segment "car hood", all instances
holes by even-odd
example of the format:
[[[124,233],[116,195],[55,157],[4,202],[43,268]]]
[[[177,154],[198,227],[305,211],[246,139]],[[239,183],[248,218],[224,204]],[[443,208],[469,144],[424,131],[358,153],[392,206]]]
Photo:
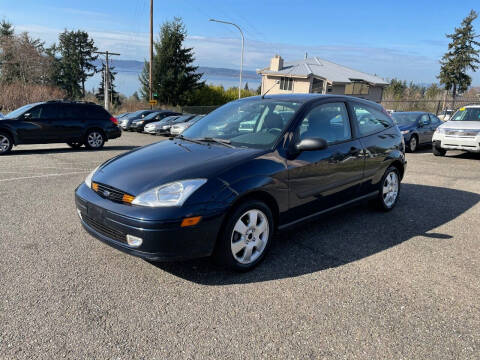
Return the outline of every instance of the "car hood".
[[[265,150],[241,148],[229,148],[219,144],[197,144],[178,139],[173,140],[167,140],[137,149],[119,156],[104,163],[93,176],[93,181],[105,184],[116,188],[135,196],[154,187],[176,180],[200,178],[211,178],[244,160],[252,158],[265,152]]]
[[[446,122],[440,126],[440,128],[445,129],[475,129],[480,130],[480,121],[448,121]]]

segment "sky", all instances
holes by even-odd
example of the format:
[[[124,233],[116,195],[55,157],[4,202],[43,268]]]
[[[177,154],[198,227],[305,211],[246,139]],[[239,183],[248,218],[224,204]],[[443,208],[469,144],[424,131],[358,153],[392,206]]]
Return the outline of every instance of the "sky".
[[[230,0],[154,0],[154,30],[157,34],[161,24],[178,16],[184,20],[188,34],[185,45],[193,48],[197,65],[238,69],[240,61],[240,36],[238,30],[231,26],[207,21],[214,18],[237,23],[243,30],[246,38],[244,68],[254,70],[268,66],[270,57],[279,53],[286,61],[300,59],[306,55],[316,56],[369,73],[376,74],[386,79],[397,78],[418,83],[434,83],[439,70],[439,60],[447,49],[448,41],[444,34],[452,33],[472,8],[480,13],[480,0],[447,1],[443,0],[430,1],[422,0],[384,1],[278,0],[274,1]],[[143,60],[148,56],[149,0],[56,0],[0,0],[0,17],[13,23],[17,31],[27,31],[50,45],[58,39],[58,34],[65,29],[81,29],[89,32],[99,50],[107,50],[120,53],[123,60]],[[480,86],[480,70],[473,74],[473,85]],[[474,22],[477,33],[480,33],[480,19]]]

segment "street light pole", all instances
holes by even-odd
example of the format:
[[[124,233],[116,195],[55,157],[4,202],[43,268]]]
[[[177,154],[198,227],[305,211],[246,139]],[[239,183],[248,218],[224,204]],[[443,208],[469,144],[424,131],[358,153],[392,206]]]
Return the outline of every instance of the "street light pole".
[[[241,55],[240,69],[239,82],[239,92],[238,96],[240,100],[241,97],[242,77],[243,68],[244,48],[244,36],[243,32],[239,26],[237,24],[230,22],[214,19],[209,19],[209,21],[227,24],[234,26],[238,29],[241,35],[242,40]]]

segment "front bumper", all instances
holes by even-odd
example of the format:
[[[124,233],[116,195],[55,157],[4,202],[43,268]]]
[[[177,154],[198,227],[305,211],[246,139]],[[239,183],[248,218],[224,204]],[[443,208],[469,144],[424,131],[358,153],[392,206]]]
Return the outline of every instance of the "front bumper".
[[[208,210],[208,206],[202,205],[196,206],[192,209],[146,208],[116,203],[101,197],[84,184],[77,188],[75,195],[76,206],[83,226],[92,236],[113,247],[129,254],[153,261],[168,261],[204,257],[212,254],[220,227],[224,217],[223,212]],[[190,227],[180,227],[181,219],[191,216],[202,216],[200,223]],[[127,234],[142,238],[142,244],[136,248],[130,246],[126,241]],[[139,216],[139,211],[144,212]]]
[[[435,147],[446,150],[459,150],[480,153],[480,136],[472,137],[450,136],[442,134],[434,134],[432,141]]]

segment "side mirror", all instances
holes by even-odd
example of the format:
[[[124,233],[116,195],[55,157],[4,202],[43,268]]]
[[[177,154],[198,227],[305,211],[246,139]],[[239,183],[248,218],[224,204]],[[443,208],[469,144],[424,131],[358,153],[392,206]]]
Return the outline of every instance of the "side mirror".
[[[25,113],[23,116],[24,119],[31,119],[32,117],[31,113]]]
[[[306,138],[297,143],[295,147],[297,151],[311,151],[327,149],[328,145],[326,140],[321,138]]]

